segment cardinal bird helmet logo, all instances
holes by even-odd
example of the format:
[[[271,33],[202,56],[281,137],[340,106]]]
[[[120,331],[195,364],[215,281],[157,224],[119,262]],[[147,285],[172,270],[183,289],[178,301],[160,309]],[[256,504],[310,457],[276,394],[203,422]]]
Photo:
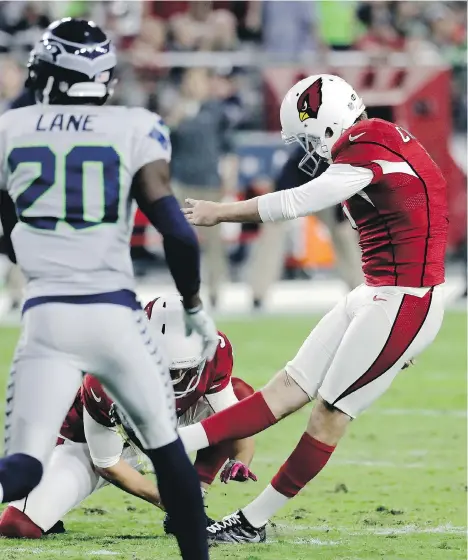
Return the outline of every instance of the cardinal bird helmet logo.
[[[303,122],[310,118],[317,118],[318,112],[322,102],[322,78],[319,78],[304,91],[299,97],[297,103],[297,109],[300,121]]]

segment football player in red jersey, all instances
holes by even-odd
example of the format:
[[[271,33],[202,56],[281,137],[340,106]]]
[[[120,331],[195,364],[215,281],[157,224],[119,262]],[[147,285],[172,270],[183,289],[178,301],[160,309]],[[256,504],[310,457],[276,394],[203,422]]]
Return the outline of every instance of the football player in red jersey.
[[[126,420],[125,415],[106,393],[96,378],[86,373],[79,392],[62,426],[55,450],[41,482],[26,499],[11,503],[0,518],[0,535],[11,537],[40,538],[43,534],[64,532],[62,517],[92,493],[110,483],[163,509],[157,487],[144,473],[150,471],[151,464],[141,450],[139,442]],[[179,426],[185,426],[203,419],[253,394],[254,390],[242,380],[231,376],[233,368],[232,346],[225,334],[219,332],[219,344],[213,360],[206,362],[201,359],[202,339],[195,331],[186,337],[182,303],[179,296],[159,297],[148,303],[145,309],[155,337],[159,337],[169,359],[174,388]],[[226,483],[230,480],[243,481],[256,478],[249,468],[254,452],[254,443],[252,438],[234,441],[197,452],[195,464],[204,494],[222,467],[221,480]],[[166,514],[164,525],[166,533],[173,533],[171,521]]]
[[[445,180],[439,168],[419,142],[404,128],[380,119],[368,119],[363,102],[348,83],[334,75],[315,75],[294,85],[283,100],[280,113],[283,137],[288,142],[298,141],[306,153],[300,165],[317,167],[320,156],[331,164],[323,174],[300,187],[266,195],[247,201],[229,204],[190,200],[185,213],[192,224],[210,226],[222,222],[268,222],[306,216],[339,202],[359,236],[365,282],[342,299],[315,327],[294,358],[260,391],[229,409],[180,431],[183,441],[189,451],[258,433],[305,405],[310,399],[316,399],[306,430],[295,449],[261,495],[246,507],[207,529],[213,540],[227,542],[257,542],[265,539],[265,526],[268,519],[323,469],[352,419],[365,410],[387,390],[399,371],[434,340],[441,326],[444,310],[442,293],[448,222]]]

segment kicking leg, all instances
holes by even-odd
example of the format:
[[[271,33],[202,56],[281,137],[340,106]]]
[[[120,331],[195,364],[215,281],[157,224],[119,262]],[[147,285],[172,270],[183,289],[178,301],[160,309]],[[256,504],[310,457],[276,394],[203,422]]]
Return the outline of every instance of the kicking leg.
[[[373,298],[374,293],[366,288],[357,297],[351,298],[349,311],[353,318],[337,350],[319,390],[320,396],[312,412],[307,429],[293,452],[261,495],[239,512],[208,528],[215,540],[227,542],[254,542],[265,539],[264,527],[267,521],[324,468],[351,419],[371,405],[390,385],[397,374],[409,359],[422,351],[435,337],[441,325],[443,314],[441,295],[430,292],[423,298],[395,293],[381,293],[377,299]]]
[[[350,321],[345,311],[346,299],[343,299],[323,318],[306,340],[295,358],[260,391],[225,410],[218,413],[201,422],[180,430],[180,436],[188,452],[194,451],[218,444],[223,441],[248,437],[267,429],[278,421],[301,408],[316,396],[319,387],[331,362],[333,356],[348,326]]]
[[[254,528],[264,527],[268,520],[292,498],[325,467],[339,441],[344,434],[351,418],[336,408],[328,404],[319,397],[312,411],[307,428],[293,452],[273,478],[270,485],[252,502],[241,511],[246,519]]]

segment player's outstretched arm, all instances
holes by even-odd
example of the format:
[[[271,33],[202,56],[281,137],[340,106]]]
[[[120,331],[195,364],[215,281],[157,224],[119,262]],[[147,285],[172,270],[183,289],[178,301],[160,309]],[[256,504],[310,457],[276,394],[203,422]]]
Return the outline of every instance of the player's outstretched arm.
[[[178,203],[171,190],[169,164],[164,160],[157,160],[143,166],[135,175],[132,186],[132,193],[140,208],[154,226],[162,234],[166,260],[177,288],[182,297],[186,313],[187,333],[194,329],[202,336],[204,343],[204,358],[211,360],[215,354],[218,343],[218,337],[217,330],[212,320],[203,309],[199,295],[200,281],[200,254],[198,241],[194,231],[190,226],[181,211]]]
[[[186,200],[188,207],[182,209],[190,224],[204,226],[213,226],[222,222],[262,222],[288,220],[313,214],[328,207],[333,206],[346,200],[360,191],[370,184],[373,178],[373,173],[370,169],[344,164],[332,164],[323,174],[299,187],[267,194],[247,201],[231,203],[217,203],[190,199]]]
[[[258,199],[262,197],[257,197],[249,200],[230,203],[219,203],[208,201],[190,199],[186,199],[187,207],[181,210],[191,224],[199,226],[213,226],[223,222],[258,223],[262,221],[258,209]]]

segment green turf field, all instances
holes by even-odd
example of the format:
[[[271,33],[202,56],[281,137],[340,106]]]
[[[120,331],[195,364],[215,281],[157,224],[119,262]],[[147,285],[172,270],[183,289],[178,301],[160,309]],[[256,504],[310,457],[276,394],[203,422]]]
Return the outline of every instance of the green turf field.
[[[275,560],[295,559],[346,560],[376,559],[395,560],[461,560],[466,558],[466,386],[466,314],[448,313],[438,339],[413,368],[401,373],[391,390],[352,426],[350,432],[320,476],[277,517],[268,532],[269,542],[264,545],[214,547],[211,554],[212,559]],[[104,557],[133,560],[178,558],[174,540],[163,536],[160,512],[112,488],[107,488],[94,496],[64,519],[69,534],[33,542],[0,540],[0,559],[100,559]],[[314,319],[296,318],[265,318],[248,321],[222,321],[219,326],[229,335],[235,349],[236,373],[259,388],[295,351],[313,325]],[[308,413],[307,408],[258,437],[257,454],[252,467],[260,479],[258,483],[222,485],[216,482],[208,497],[208,512],[215,517],[223,516],[244,505],[260,491],[292,449],[303,431]],[[0,364],[2,379],[6,377],[17,333],[15,329],[2,329],[0,333]]]

